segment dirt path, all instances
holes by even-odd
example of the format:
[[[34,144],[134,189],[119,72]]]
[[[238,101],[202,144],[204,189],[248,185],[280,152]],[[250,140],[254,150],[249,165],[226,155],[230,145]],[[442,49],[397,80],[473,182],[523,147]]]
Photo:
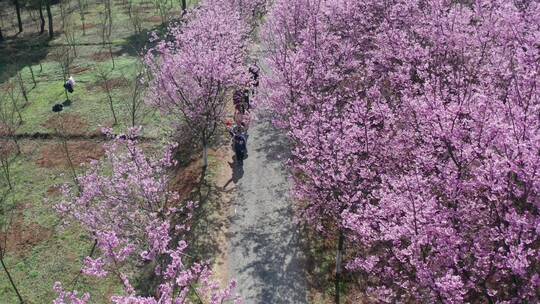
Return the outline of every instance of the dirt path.
[[[288,194],[289,184],[282,165],[283,160],[287,158],[285,144],[282,138],[266,119],[260,119],[250,130],[248,142],[249,157],[244,161],[243,167],[236,166],[233,174],[237,195],[232,205],[232,217],[229,232],[228,261],[227,261],[229,277],[238,281],[238,291],[246,303],[307,303],[307,290],[305,277],[303,271],[304,259],[301,253],[299,242],[299,235],[293,222],[291,206]]]

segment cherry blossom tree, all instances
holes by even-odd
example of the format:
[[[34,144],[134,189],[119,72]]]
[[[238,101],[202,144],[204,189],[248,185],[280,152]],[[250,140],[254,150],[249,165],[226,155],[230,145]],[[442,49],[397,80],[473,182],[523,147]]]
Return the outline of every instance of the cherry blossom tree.
[[[269,0],[234,0],[230,1],[230,5],[234,8],[247,23],[254,28],[257,24],[260,18],[265,14],[268,4]],[[215,0],[215,2],[220,2],[217,0]]]
[[[166,170],[174,163],[171,157],[171,148],[166,149],[163,157],[151,158],[146,156],[136,139],[139,133],[139,129],[131,129],[127,134],[116,136],[106,129],[112,141],[106,145],[105,159],[98,161],[94,161],[86,173],[79,178],[80,191],[72,192],[67,186],[63,188],[66,199],[55,207],[67,223],[75,222],[96,238],[97,246],[100,253],[99,257],[87,256],[81,273],[101,279],[108,277],[116,278],[124,286],[124,294],[111,296],[111,302],[116,304],[125,303],[190,303],[193,296],[209,303],[221,303],[238,300],[233,291],[235,285],[234,281],[222,291],[217,283],[213,282],[208,262],[198,262],[187,253],[188,244],[183,239],[189,228],[195,204],[189,202],[184,204],[179,201],[176,193],[168,189],[169,181]],[[159,285],[155,291],[147,290],[141,291],[151,296],[140,296],[130,282],[139,274],[133,271],[133,266],[154,265],[155,274],[158,279]],[[65,291],[58,281],[53,288],[59,294],[54,304],[73,303],[81,304],[90,303],[90,293],[79,294],[75,291]]]
[[[415,2],[397,3],[386,12],[387,16],[376,39],[376,66],[387,75],[387,85],[393,91],[401,111],[393,149],[402,156],[395,169],[382,176],[383,183],[376,204],[367,204],[361,212],[352,212],[347,220],[367,255],[360,257],[348,266],[352,269],[359,269],[375,278],[372,291],[380,298],[391,302],[412,300],[455,303],[468,302],[480,299],[486,302],[536,302],[539,298],[540,282],[538,272],[538,224],[540,220],[538,200],[539,123],[538,54],[538,20],[539,7],[537,3],[514,3],[506,1],[477,1],[471,5],[459,4],[448,1],[431,1],[422,7]],[[380,248],[384,242],[392,245]]]
[[[379,96],[378,92],[369,88],[370,80],[365,67],[363,38],[371,32],[365,23],[355,22],[355,31],[351,31],[349,21],[361,20],[365,10],[362,4],[345,1],[326,3],[300,0],[292,2],[290,11],[284,10],[285,2],[278,2],[270,13],[269,22],[264,30],[267,38],[270,55],[268,64],[272,70],[270,77],[266,77],[264,84],[269,94],[270,107],[277,110],[276,124],[286,130],[294,145],[290,162],[295,182],[294,192],[303,209],[301,216],[319,232],[337,236],[335,295],[335,301],[340,302],[339,293],[344,249],[346,245],[346,231],[342,215],[347,210],[356,210],[373,199],[373,192],[379,184],[380,167],[384,162],[385,148],[388,140],[386,133],[392,124],[388,105],[374,103]]]
[[[262,78],[270,106],[276,112],[276,124],[286,130],[294,145],[290,164],[295,181],[295,193],[305,209],[302,217],[317,230],[327,233],[339,231],[341,241],[349,242],[348,251],[357,258],[348,262],[347,269],[358,274],[368,285],[367,292],[381,302],[439,302],[444,303],[481,302],[537,302],[540,296],[538,268],[540,207],[538,203],[539,126],[538,47],[540,6],[534,1],[380,1],[276,1],[264,30],[270,72]],[[340,270],[338,249],[337,274]]]
[[[147,101],[152,105],[157,107],[164,113],[178,116],[199,140],[203,148],[204,169],[208,163],[208,147],[215,134],[220,122],[224,119],[227,94],[232,88],[248,84],[249,78],[245,64],[246,58],[247,26],[238,13],[232,6],[221,1],[203,1],[198,8],[190,12],[185,17],[188,21],[184,24],[177,24],[170,27],[167,40],[161,41],[147,53],[146,62],[150,69],[153,78],[150,82],[150,93]]]

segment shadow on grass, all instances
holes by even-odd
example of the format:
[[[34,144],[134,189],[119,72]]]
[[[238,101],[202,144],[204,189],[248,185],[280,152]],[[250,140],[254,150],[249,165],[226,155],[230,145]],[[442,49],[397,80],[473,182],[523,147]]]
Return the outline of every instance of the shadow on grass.
[[[150,42],[150,37],[152,32],[157,32],[160,37],[165,33],[166,33],[168,25],[163,25],[163,24],[150,29],[143,29],[140,33],[131,35],[125,39],[127,41],[120,48],[114,52],[114,56],[121,56],[125,54],[136,57],[141,55],[145,50],[151,48],[157,44]]]
[[[7,39],[4,43],[0,43],[0,83],[2,83],[13,77],[21,70],[27,66],[35,65],[37,64],[47,57],[50,50],[48,43],[48,39],[46,35],[39,35],[32,33],[26,35],[22,33],[15,38]]]

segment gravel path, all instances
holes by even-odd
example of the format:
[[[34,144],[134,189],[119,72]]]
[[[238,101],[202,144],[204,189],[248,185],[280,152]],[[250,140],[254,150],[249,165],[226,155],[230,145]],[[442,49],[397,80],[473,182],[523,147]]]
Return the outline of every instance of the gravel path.
[[[229,275],[238,282],[238,291],[246,303],[306,303],[307,289],[303,268],[304,262],[299,243],[299,235],[293,221],[290,201],[288,195],[289,185],[282,164],[283,160],[287,158],[285,142],[267,120],[261,119],[249,130],[248,149],[249,156],[244,162],[243,167],[235,166],[233,179],[236,183],[237,196],[233,205],[234,211],[230,228],[229,259]]]

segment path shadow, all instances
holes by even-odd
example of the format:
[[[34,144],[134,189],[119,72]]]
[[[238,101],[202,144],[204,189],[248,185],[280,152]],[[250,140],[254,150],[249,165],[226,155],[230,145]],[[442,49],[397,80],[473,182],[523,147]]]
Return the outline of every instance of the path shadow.
[[[234,228],[229,234],[230,244],[233,249],[233,258],[235,278],[241,287],[243,299],[248,303],[307,303],[307,291],[305,267],[306,263],[301,244],[302,238],[297,226],[293,221],[293,211],[289,196],[289,185],[282,164],[290,155],[288,142],[279,130],[275,129],[267,118],[260,118],[253,131],[250,143],[255,163],[249,163],[246,174],[257,174],[245,178],[239,184],[239,192],[235,202],[236,214],[230,218]]]
[[[0,45],[0,84],[17,75],[17,72],[29,66],[33,66],[38,64],[46,58],[50,50],[48,43],[47,35],[21,34],[21,35],[6,42],[2,45]]]
[[[300,249],[300,236],[293,224],[288,225],[283,219],[291,216],[290,208],[283,207],[259,218],[257,227],[234,233],[231,237],[235,240],[231,245],[238,248],[242,248],[243,257],[254,255],[258,258],[252,260],[237,270],[239,283],[246,279],[253,279],[248,282],[247,294],[244,294],[246,303],[306,303],[307,292],[305,282],[306,274],[304,270],[305,260]],[[236,220],[242,222],[243,218],[239,216]]]
[[[263,143],[256,151],[264,154],[267,162],[278,162],[282,164],[290,157],[290,143],[280,130],[275,128],[272,124],[269,117],[263,117],[259,120],[264,126],[264,134],[261,134],[263,138]]]
[[[232,171],[232,175],[230,179],[226,182],[224,186],[221,187],[224,191],[231,182],[235,184],[237,184],[242,177],[244,176],[244,173],[243,162],[238,162],[236,156],[232,157],[233,162],[228,162],[228,165],[231,167]]]

